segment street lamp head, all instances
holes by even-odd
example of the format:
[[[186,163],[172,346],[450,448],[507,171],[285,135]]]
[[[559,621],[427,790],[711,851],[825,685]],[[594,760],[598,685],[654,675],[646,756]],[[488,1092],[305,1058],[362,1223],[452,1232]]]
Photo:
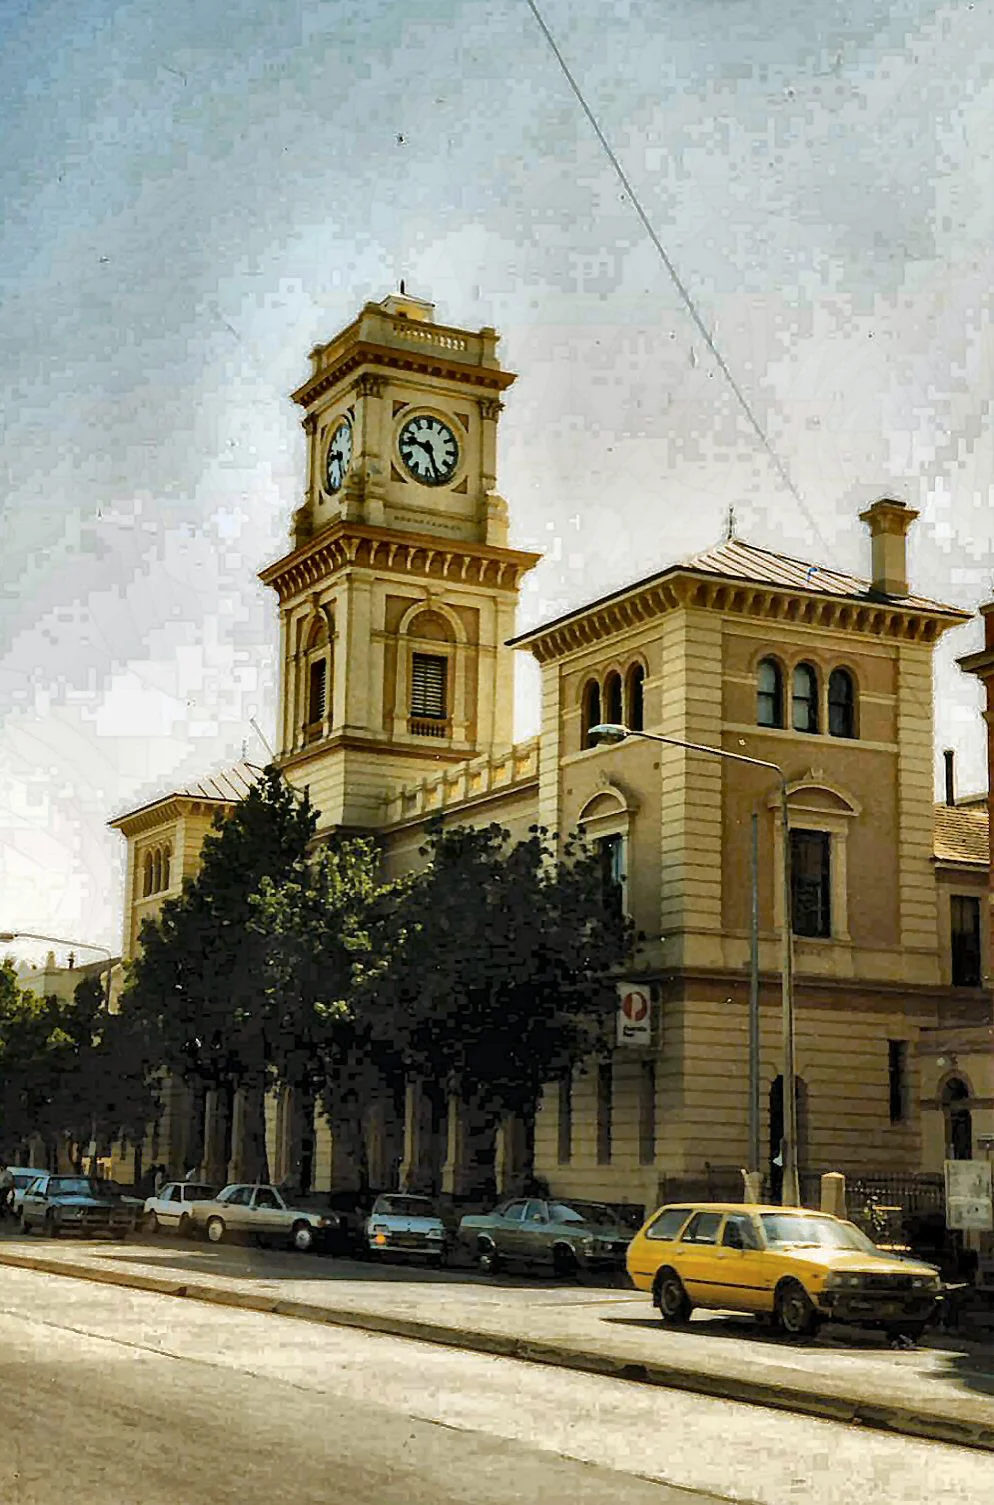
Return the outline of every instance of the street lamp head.
[[[621,724],[603,723],[590,728],[588,735],[591,745],[615,745],[623,741],[631,734],[629,728]]]

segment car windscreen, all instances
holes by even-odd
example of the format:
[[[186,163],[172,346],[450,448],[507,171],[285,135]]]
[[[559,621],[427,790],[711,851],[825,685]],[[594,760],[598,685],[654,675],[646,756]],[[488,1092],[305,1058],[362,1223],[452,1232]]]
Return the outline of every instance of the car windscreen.
[[[436,1215],[434,1205],[427,1199],[393,1196],[378,1198],[373,1209],[375,1214],[391,1216],[432,1217]]]
[[[186,1183],[184,1185],[183,1197],[184,1201],[199,1200],[212,1200],[218,1195],[218,1188],[214,1186]]]
[[[550,1217],[552,1221],[563,1223],[570,1222],[581,1222],[603,1226],[615,1226],[617,1219],[610,1209],[600,1204],[577,1202],[569,1204],[561,1202],[551,1202],[549,1206]]]
[[[87,1196],[100,1195],[102,1189],[99,1184],[83,1178],[54,1177],[49,1180],[47,1191],[49,1196],[71,1196],[80,1195]]]
[[[844,1250],[859,1247],[845,1227],[830,1219],[816,1215],[806,1215],[775,1213],[763,1213],[760,1218],[767,1244],[773,1247],[806,1245],[819,1248]]]

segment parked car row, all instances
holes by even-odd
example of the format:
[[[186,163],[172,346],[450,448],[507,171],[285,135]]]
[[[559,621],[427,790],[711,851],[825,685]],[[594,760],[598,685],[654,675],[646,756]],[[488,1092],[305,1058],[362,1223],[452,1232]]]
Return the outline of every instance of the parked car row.
[[[281,1242],[295,1249],[422,1259],[439,1268],[457,1251],[487,1274],[515,1265],[542,1266],[561,1276],[626,1270],[634,1286],[649,1293],[665,1324],[687,1321],[695,1307],[745,1313],[774,1322],[788,1337],[812,1337],[827,1320],[880,1329],[894,1340],[916,1341],[934,1315],[943,1289],[938,1269],[921,1261],[881,1250],[852,1223],[803,1208],[689,1202],[661,1207],[634,1235],[606,1205],[577,1200],[515,1197],[486,1213],[455,1218],[430,1198],[401,1192],[378,1195],[366,1217],[358,1215],[354,1204],[334,1209],[321,1194],[288,1198],[279,1187],[238,1182],[218,1189],[204,1182],[171,1182],[142,1203],[108,1180],[13,1169],[20,1222],[24,1232],[103,1234],[125,1238],[141,1219],[148,1230],[171,1229],[219,1243],[234,1235]]]

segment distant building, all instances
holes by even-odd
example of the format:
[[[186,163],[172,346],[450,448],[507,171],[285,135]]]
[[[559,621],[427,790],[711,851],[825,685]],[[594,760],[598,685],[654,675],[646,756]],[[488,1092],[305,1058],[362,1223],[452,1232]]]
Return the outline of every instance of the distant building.
[[[751,815],[759,815],[763,1143],[771,1162],[781,1135],[779,781],[766,771],[635,738],[613,747],[591,745],[590,727],[605,720],[778,763],[788,780],[801,1168],[915,1171],[922,1161],[929,1032],[985,1026],[989,1017],[988,971],[965,975],[963,927],[986,883],[967,808],[934,811],[932,665],[935,643],[968,614],[913,594],[906,576],[906,536],[917,514],[887,497],[861,514],[871,536],[867,579],[788,557],[732,537],[684,563],[676,563],[516,637],[517,592],[538,556],[508,547],[506,504],[496,491],[496,437],[502,397],[515,378],[498,364],[496,333],[437,326],[431,304],[397,295],[366,307],[347,329],[311,353],[311,375],[295,393],[308,443],[307,475],[289,553],[261,574],[277,596],[281,638],[280,767],[319,807],[319,833],[376,831],[392,874],[411,866],[431,815],[457,823],[500,822],[519,835],[535,822],[564,834],[579,824],[600,847],[643,941],[629,975],[652,995],[651,1044],[620,1047],[545,1093],[536,1129],[535,1170],[560,1193],[644,1203],[691,1186],[737,1187],[747,1153],[747,1035]],[[367,1110],[366,1157],[375,1185],[405,1179],[459,1195],[475,1192],[494,1164],[487,1130],[430,1082],[397,1083]],[[140,921],[194,869],[213,810],[233,807],[252,771],[247,769],[169,796],[113,822],[129,842],[124,951],[133,953]],[[529,651],[542,667],[542,723],[536,740],[512,742],[513,651]],[[318,1185],[347,1185],[356,1175],[355,1150],[321,1121],[309,1130],[306,1175]],[[291,1174],[288,1090],[274,1096],[270,1123],[275,1174]],[[508,1124],[496,1140],[496,1180],[510,1190],[520,1183],[522,1136]],[[182,1161],[188,1100],[177,1085],[170,1106],[171,1163]],[[979,904],[979,944],[989,956],[989,906]],[[208,1093],[211,1122],[223,1107]]]

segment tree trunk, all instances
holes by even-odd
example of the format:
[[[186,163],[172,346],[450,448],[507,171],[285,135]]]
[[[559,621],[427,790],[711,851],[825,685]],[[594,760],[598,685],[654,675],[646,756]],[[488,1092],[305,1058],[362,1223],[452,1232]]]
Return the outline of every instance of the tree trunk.
[[[313,1182],[314,1128],[315,1100],[307,1085],[289,1087],[289,1122],[287,1130],[287,1159],[286,1178],[294,1188],[303,1193],[310,1191]]]
[[[206,1147],[205,1142],[206,1083],[201,1079],[197,1078],[186,1084],[190,1095],[190,1100],[188,1120],[189,1126],[189,1137],[186,1149],[184,1170],[194,1167],[203,1167]],[[158,1130],[159,1120],[157,1120],[153,1143],[153,1158],[157,1158],[158,1148]]]
[[[270,1176],[266,1139],[265,1088],[261,1083],[243,1087],[244,1099],[242,1162],[242,1177],[247,1181],[269,1182]]]

